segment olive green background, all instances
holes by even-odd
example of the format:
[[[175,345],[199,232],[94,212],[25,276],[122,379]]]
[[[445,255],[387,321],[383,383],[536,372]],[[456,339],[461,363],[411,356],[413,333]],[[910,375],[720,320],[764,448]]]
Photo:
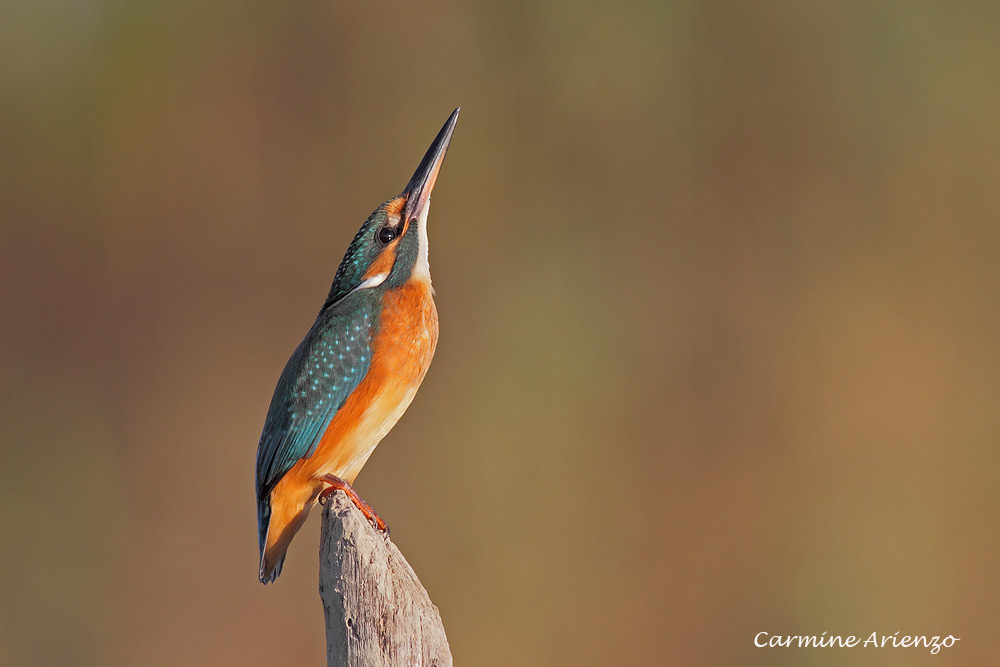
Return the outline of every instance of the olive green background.
[[[344,249],[370,210],[400,190],[452,107],[464,109],[430,212],[431,261],[442,328],[437,357],[414,404],[370,460],[356,486],[381,514],[441,611],[459,665],[983,665],[995,662],[1000,621],[1000,263],[1000,8],[990,2],[339,2],[50,2],[4,2],[0,34],[0,654],[2,665],[319,665],[325,656],[317,580],[318,521],[314,516],[295,540],[277,585],[259,585],[252,476],[256,444],[277,375],[322,303]],[[752,638],[759,633],[955,635],[962,641],[934,657],[924,649],[757,649]]]

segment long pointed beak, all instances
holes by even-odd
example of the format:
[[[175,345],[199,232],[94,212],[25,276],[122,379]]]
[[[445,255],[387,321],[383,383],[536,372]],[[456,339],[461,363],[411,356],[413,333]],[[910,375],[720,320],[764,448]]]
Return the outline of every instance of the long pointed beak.
[[[426,206],[436,182],[442,164],[456,126],[460,110],[460,106],[453,111],[430,146],[410,180],[402,192],[402,196],[406,197],[400,224],[404,224],[420,217]]]

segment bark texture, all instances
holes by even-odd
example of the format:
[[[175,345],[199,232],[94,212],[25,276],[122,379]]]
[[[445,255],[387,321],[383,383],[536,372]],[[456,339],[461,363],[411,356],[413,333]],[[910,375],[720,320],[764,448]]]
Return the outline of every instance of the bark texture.
[[[337,491],[328,498],[324,508],[320,552],[320,594],[325,611],[328,661],[330,667],[406,666],[427,667],[444,667],[452,665],[452,658],[439,612],[408,563],[394,544],[374,528],[343,491]]]

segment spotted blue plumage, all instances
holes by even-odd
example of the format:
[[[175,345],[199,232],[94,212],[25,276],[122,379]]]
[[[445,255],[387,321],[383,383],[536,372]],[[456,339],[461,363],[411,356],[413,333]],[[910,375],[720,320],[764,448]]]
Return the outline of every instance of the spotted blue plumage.
[[[356,290],[364,280],[365,271],[384,248],[375,241],[375,231],[389,221],[384,202],[365,221],[352,241],[339,266],[328,296],[316,320],[285,366],[274,392],[258,447],[256,469],[256,484],[260,549],[263,554],[270,517],[270,492],[297,461],[312,454],[334,416],[364,377],[371,363],[370,345],[378,315],[378,289]],[[270,580],[280,575],[280,563]]]
[[[301,459],[312,455],[332,419],[367,374],[371,361],[371,342],[377,322],[377,297],[372,290],[360,290],[323,309],[304,339],[292,354],[279,379],[268,412],[258,448],[256,475],[260,548],[264,547],[270,515],[270,492],[281,478]]]

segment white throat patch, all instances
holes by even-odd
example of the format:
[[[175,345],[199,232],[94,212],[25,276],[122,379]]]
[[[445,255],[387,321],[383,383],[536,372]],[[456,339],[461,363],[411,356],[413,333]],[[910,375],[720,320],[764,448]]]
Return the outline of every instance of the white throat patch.
[[[428,258],[428,245],[427,222],[430,205],[430,198],[425,203],[422,211],[417,223],[418,227],[418,254],[413,268],[411,274],[411,278],[422,280],[430,285],[431,281]]]

